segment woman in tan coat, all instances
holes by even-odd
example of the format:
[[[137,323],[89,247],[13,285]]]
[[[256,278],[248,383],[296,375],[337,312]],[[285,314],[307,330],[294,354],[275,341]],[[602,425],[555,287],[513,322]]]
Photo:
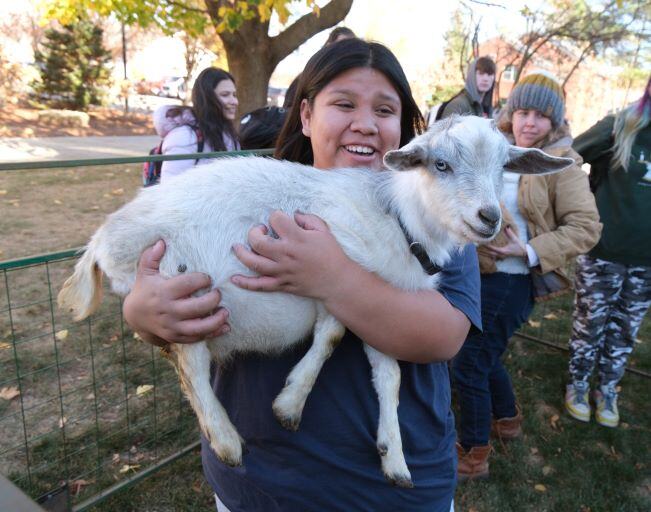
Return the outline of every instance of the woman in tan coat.
[[[564,101],[562,88],[554,78],[541,72],[524,77],[513,90],[498,123],[499,129],[518,147],[538,147],[550,155],[574,158],[576,164],[558,173],[544,176],[520,176],[505,171],[502,199],[505,220],[500,235],[490,244],[480,248],[481,289],[483,332],[470,335],[451,365],[460,408],[457,449],[459,457],[458,474],[460,479],[488,476],[489,437],[492,427],[503,440],[521,436],[522,414],[516,403],[510,378],[500,360],[514,331],[528,318],[535,300],[557,295],[569,289],[571,283],[562,270],[568,260],[588,251],[597,243],[601,230],[594,198],[589,189],[588,177],[581,169],[582,158],[571,149],[572,139],[564,119]]]

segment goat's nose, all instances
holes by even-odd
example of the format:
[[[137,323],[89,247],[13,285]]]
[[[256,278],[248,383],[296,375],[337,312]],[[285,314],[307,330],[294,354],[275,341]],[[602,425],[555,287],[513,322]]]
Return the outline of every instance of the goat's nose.
[[[499,208],[491,206],[492,207],[488,207],[482,208],[478,211],[478,215],[481,220],[487,225],[493,229],[499,223],[501,216],[501,212]]]

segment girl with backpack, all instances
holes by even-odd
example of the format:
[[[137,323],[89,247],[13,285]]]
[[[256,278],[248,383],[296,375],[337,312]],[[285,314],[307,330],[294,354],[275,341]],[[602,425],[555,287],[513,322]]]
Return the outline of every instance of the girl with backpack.
[[[238,103],[235,83],[231,74],[219,68],[210,67],[203,70],[197,78],[192,90],[192,107],[167,105],[159,107],[153,114],[154,127],[163,140],[160,147],[160,153],[164,155],[184,154],[219,151],[232,151],[240,149],[237,131],[233,122],[236,118]],[[197,164],[199,160],[174,160],[161,162],[159,179],[165,179],[182,173]],[[205,158],[202,162],[209,161]]]

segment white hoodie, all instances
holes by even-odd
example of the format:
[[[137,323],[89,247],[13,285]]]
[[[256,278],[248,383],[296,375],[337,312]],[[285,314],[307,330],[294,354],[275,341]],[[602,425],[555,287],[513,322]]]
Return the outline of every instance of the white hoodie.
[[[153,114],[153,122],[157,133],[163,139],[162,154],[166,155],[198,153],[198,139],[194,128],[197,123],[194,114],[188,109],[183,109],[179,115],[171,117],[166,116],[169,110],[177,107],[173,105],[165,105],[156,109]],[[163,161],[161,169],[161,181],[180,174],[195,166],[196,160],[183,160]],[[228,151],[239,149],[239,145],[227,135],[223,134],[224,143]],[[209,141],[204,139],[203,152],[210,152],[214,151]],[[215,159],[200,159],[198,165],[210,162]]]

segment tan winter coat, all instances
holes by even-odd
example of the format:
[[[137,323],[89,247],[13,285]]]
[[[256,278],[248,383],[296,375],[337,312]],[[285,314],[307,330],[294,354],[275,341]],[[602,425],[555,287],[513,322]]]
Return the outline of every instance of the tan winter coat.
[[[572,141],[567,126],[552,131],[538,146],[549,155],[574,158],[576,164],[558,173],[544,176],[523,175],[520,179],[518,189],[518,209],[528,223],[529,242],[540,259],[539,265],[531,269],[536,299],[541,300],[553,297],[570,289],[571,282],[564,272],[565,264],[578,255],[586,253],[599,241],[602,228],[593,195],[590,191],[587,174],[581,169],[582,159],[571,147]],[[491,273],[497,271],[495,260],[479,246],[478,250],[481,273]],[[500,232],[491,245],[504,246],[507,240],[504,230],[507,224],[516,229],[508,212]]]

